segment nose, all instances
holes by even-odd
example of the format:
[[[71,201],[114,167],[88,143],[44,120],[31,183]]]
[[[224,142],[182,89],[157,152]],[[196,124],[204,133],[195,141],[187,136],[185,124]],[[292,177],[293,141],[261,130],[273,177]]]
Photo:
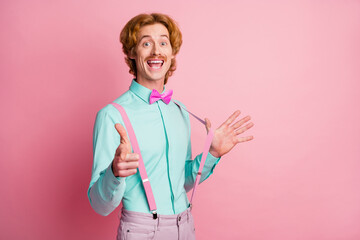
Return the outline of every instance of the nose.
[[[155,56],[160,54],[160,50],[158,44],[154,44],[152,50],[152,55],[154,55]]]

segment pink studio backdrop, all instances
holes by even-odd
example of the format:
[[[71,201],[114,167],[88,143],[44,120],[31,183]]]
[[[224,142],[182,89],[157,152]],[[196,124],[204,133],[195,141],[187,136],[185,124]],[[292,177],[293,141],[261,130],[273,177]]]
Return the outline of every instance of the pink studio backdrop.
[[[194,112],[211,120],[213,127],[217,127],[236,109],[252,116],[255,127],[247,133],[256,136],[252,142],[240,144],[221,160],[212,177],[200,186],[195,200],[193,212],[195,219],[197,239],[294,240],[353,240],[360,239],[360,44],[360,1],[187,1],[183,2],[149,1],[72,1],[19,0],[0,2],[1,35],[0,96],[1,115],[0,174],[1,189],[0,208],[0,239],[115,239],[119,209],[106,217],[98,216],[91,208],[86,194],[91,175],[92,157],[92,129],[97,111],[128,89],[131,80],[118,39],[118,34],[126,22],[138,13],[155,11],[169,14],[177,20],[183,32],[184,44],[178,56],[178,68],[167,87],[175,90],[174,97],[182,101]],[[200,153],[205,135],[204,127],[192,120],[193,155]]]

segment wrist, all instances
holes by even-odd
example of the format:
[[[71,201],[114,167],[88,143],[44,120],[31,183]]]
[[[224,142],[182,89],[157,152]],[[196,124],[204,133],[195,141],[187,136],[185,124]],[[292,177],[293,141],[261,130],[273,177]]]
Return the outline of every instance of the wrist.
[[[212,155],[217,158],[220,158],[221,156],[218,152],[212,149],[209,150],[209,151],[211,154]]]

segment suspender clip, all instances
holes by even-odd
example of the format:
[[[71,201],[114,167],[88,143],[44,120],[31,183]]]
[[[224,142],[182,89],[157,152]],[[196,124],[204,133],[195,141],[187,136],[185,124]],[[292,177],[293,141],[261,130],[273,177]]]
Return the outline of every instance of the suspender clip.
[[[153,212],[152,210],[153,218],[153,219],[157,219],[157,211],[155,209]]]

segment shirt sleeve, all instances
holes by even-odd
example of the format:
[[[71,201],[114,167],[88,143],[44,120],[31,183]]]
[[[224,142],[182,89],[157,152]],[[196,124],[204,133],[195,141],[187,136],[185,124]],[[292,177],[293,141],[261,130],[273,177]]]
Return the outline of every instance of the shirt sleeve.
[[[115,128],[115,123],[124,124],[118,120],[122,118],[119,113],[117,121],[109,113],[112,106],[108,106],[98,111],[96,118],[93,131],[93,163],[91,181],[88,190],[88,198],[93,209],[100,215],[106,216],[119,206],[126,188],[125,178],[121,177],[115,177],[112,171],[112,162],[116,149],[120,143],[120,137]]]
[[[203,153],[200,154],[195,157],[193,161],[191,158],[192,155],[191,150],[191,141],[190,134],[189,135],[187,153],[187,157],[185,163],[185,188],[186,192],[188,192],[193,188],[199,168],[201,160]],[[213,172],[214,169],[220,160],[221,157],[217,158],[213,156],[210,152],[208,152],[202,172],[199,184],[206,180]],[[190,122],[189,125],[189,130],[191,133],[190,126]]]

